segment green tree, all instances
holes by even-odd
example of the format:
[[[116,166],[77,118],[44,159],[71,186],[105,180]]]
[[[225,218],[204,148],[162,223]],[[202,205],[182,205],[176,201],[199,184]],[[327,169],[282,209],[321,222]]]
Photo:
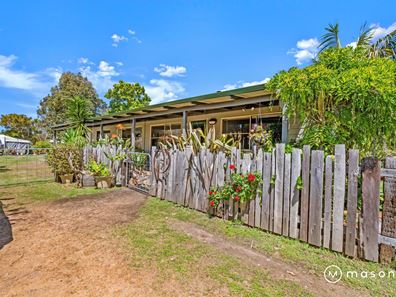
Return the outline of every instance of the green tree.
[[[369,27],[365,24],[361,27],[359,35],[355,43],[356,47],[360,47],[365,49],[366,53],[369,57],[389,57],[395,60],[396,56],[396,30],[392,31],[385,36],[374,41],[374,27]],[[330,25],[324,29],[327,31],[321,38],[319,46],[320,52],[330,48],[342,48],[339,32],[339,25],[337,22],[335,25],[329,24]]]
[[[105,96],[106,98],[110,100],[109,107],[109,113],[113,113],[125,111],[130,110],[136,108],[147,106],[151,101],[150,97],[146,93],[144,87],[137,83],[129,83],[121,80],[116,84],[114,84],[112,89],[109,89]]]
[[[82,98],[78,96],[75,96],[68,101],[67,110],[66,115],[68,120],[71,124],[71,127],[75,129],[80,136],[86,136],[90,132],[88,128],[85,124],[87,120],[93,116],[91,102]]]
[[[0,120],[0,124],[3,128],[2,133],[12,137],[20,138],[34,141],[34,136],[38,133],[37,126],[37,121],[23,114],[17,114],[13,113],[9,114],[1,115]]]
[[[65,112],[67,109],[68,101],[72,98],[77,96],[82,98],[88,102],[93,115],[99,114],[106,106],[104,101],[99,98],[90,81],[79,73],[77,74],[69,72],[65,72],[61,76],[57,85],[51,88],[51,93],[41,100],[37,113],[47,131],[50,131],[51,126],[67,121],[67,115]]]
[[[287,112],[289,116],[296,116],[300,118],[303,124],[304,131],[301,144],[309,144],[315,148],[325,149],[330,152],[336,143],[345,143],[347,147],[360,149],[364,155],[373,155],[381,156],[395,150],[396,142],[396,61],[382,57],[369,58],[364,48],[331,48],[320,53],[312,65],[302,69],[294,67],[287,71],[282,71],[275,75],[266,86],[271,90],[287,105]]]

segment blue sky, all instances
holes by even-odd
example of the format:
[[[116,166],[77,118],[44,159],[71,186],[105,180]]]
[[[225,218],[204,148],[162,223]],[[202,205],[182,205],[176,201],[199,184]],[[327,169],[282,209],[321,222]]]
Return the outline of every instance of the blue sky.
[[[143,84],[155,103],[249,85],[264,81],[278,71],[298,65],[305,66],[315,54],[315,47],[327,24],[339,21],[343,45],[351,43],[357,36],[361,25],[366,22],[375,27],[378,36],[396,28],[396,1],[233,1],[90,1],[86,0],[52,1],[15,1],[2,1],[0,12],[0,114],[15,112],[34,116],[39,100],[48,93],[51,86],[55,85],[62,71],[81,72],[91,80],[101,97],[111,85],[121,79]]]

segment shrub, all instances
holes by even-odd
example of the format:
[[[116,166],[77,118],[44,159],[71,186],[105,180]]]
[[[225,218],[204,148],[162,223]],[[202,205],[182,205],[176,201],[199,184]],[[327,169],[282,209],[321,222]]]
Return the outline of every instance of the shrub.
[[[72,145],[60,144],[52,147],[48,152],[47,161],[53,172],[58,175],[73,174],[76,170],[80,170],[82,167],[82,150]]]
[[[110,171],[107,166],[103,163],[97,163],[95,160],[91,159],[86,166],[86,168],[91,174],[95,176],[106,177],[111,175],[110,172]]]
[[[48,149],[49,149],[53,146],[52,145],[49,141],[38,141],[34,144],[33,148],[36,149],[32,152],[35,154],[43,154],[47,153]]]

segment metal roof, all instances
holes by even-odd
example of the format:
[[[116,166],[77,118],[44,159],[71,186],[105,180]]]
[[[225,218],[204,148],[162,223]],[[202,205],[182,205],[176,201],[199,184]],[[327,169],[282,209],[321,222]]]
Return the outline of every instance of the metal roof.
[[[137,119],[141,119],[159,116],[175,114],[185,110],[188,111],[205,110],[214,109],[218,107],[231,106],[238,106],[246,104],[252,104],[260,102],[263,96],[269,97],[272,93],[265,89],[265,85],[263,84],[247,87],[224,91],[220,91],[204,95],[186,98],[178,100],[151,105],[133,109],[126,111],[98,116],[88,120],[86,122],[88,126],[94,126],[100,124],[107,124],[114,123],[134,118]],[[53,126],[53,129],[59,130],[70,125],[72,123],[64,123]]]

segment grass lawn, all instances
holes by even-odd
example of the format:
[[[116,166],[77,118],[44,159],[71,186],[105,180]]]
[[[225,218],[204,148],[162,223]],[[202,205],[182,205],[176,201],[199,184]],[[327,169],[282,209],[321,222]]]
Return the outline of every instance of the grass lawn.
[[[5,198],[7,202],[9,198],[13,198],[12,203],[13,206],[19,206],[24,204],[28,204],[42,202],[46,202],[66,198],[72,198],[78,196],[84,195],[95,194],[116,190],[116,188],[108,189],[84,188],[77,188],[75,184],[69,184],[69,185],[52,182],[38,182],[34,183],[17,185],[6,187],[0,187],[0,200]]]
[[[188,288],[193,286],[194,275],[199,275],[201,280],[207,283],[208,289],[221,287],[228,292],[236,296],[309,296],[309,292],[306,291],[296,283],[273,279],[263,270],[256,267],[248,266],[237,259],[220,253],[214,248],[207,244],[198,241],[169,227],[169,220],[183,221],[193,223],[205,230],[234,242],[254,247],[255,249],[275,258],[281,259],[286,262],[296,264],[308,271],[321,277],[326,267],[330,265],[337,265],[344,271],[389,271],[391,267],[384,267],[379,264],[350,259],[331,251],[312,247],[307,244],[244,226],[240,224],[209,217],[205,214],[176,205],[172,203],[155,198],[150,198],[142,210],[139,219],[128,226],[118,230],[117,234],[126,240],[132,266],[138,270],[149,265],[154,269],[160,271],[157,275],[159,285],[157,289],[161,291],[161,279],[164,283],[170,275],[178,279]],[[376,296],[396,296],[396,290],[395,279],[382,279],[377,277],[365,279],[359,278],[344,278],[340,281],[352,288],[362,290]]]
[[[177,285],[182,292],[188,292],[199,291],[198,295],[206,294],[216,296],[226,295],[245,296],[312,296],[309,292],[302,288],[296,283],[272,279],[267,272],[251,265],[246,264],[234,257],[219,253],[217,249],[193,239],[183,233],[174,230],[167,225],[168,218],[187,218],[190,212],[195,218],[205,217],[205,215],[185,209],[164,201],[151,197],[141,211],[140,217],[130,225],[126,227],[122,227],[117,230],[117,235],[125,239],[132,269],[157,271],[155,282],[155,290],[159,296],[168,294],[163,288],[170,278],[176,280]],[[203,283],[205,284],[205,288],[197,287]]]
[[[35,181],[49,180],[53,179],[53,174],[46,160],[46,155],[23,155],[19,156],[0,156],[0,186],[4,186]]]

